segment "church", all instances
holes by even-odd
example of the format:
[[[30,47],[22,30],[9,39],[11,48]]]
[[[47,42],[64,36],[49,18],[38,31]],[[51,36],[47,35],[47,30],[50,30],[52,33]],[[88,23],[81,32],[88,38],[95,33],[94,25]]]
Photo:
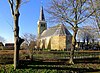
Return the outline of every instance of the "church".
[[[38,25],[38,34],[37,47],[41,49],[56,50],[66,50],[71,48],[71,42],[72,36],[70,32],[69,32],[64,24],[59,24],[55,26],[48,28],[47,29],[47,24],[45,20],[43,9],[43,7],[41,7],[40,12],[40,17],[37,23]]]

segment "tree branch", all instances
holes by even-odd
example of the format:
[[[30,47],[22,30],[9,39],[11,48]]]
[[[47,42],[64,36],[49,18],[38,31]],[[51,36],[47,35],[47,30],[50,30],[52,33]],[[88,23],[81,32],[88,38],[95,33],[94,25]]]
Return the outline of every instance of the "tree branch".
[[[13,0],[8,0],[8,1],[10,5],[12,15],[14,15],[14,10],[13,6],[14,4]]]
[[[17,9],[14,10],[18,10],[20,6],[22,0],[16,0],[16,4],[15,8]]]
[[[27,1],[23,1],[22,0],[21,5],[25,4],[31,0],[25,0]]]
[[[88,18],[93,15],[93,14],[95,11],[95,9],[92,13],[85,17],[84,18],[84,19],[77,23],[79,24],[85,21],[86,19],[87,21],[87,17]]]

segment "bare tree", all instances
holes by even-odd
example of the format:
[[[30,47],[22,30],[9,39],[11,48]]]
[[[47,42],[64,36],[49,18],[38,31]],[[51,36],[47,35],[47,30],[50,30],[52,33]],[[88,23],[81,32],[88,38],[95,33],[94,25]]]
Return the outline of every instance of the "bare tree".
[[[28,45],[32,42],[30,41],[35,41],[36,40],[36,36],[34,34],[28,33],[24,33],[22,36],[22,37],[25,41],[25,43],[29,44]]]
[[[50,5],[46,11],[50,14],[51,14],[51,15],[50,19],[55,21],[67,23],[71,26],[73,31],[72,46],[70,54],[70,58],[69,62],[70,64],[74,64],[73,59],[75,46],[76,44],[76,37],[78,29],[80,24],[84,22],[90,17],[92,16],[92,15],[95,11],[94,9],[90,14],[89,9],[91,9],[89,5],[89,0],[51,0],[50,4],[49,2]]]
[[[91,26],[84,26],[83,28],[79,29],[77,37],[81,39],[82,40],[83,40],[85,46],[85,43],[87,43],[87,50],[88,48],[88,43],[92,43],[93,46],[94,42],[96,42],[97,41],[99,36],[97,31],[98,30]],[[92,46],[91,45],[91,47],[92,47]]]
[[[30,59],[32,60],[33,58],[32,53],[33,55],[33,49],[35,48],[36,44],[36,36],[32,34],[28,33],[24,33],[26,34],[23,34],[22,38],[26,41],[23,43],[26,43],[28,45],[27,50],[29,50]]]
[[[94,17],[99,29],[100,32],[100,0],[89,0],[91,1],[90,5],[91,5],[92,10],[95,10],[95,14],[94,12],[93,16]]]
[[[28,48],[28,44],[25,42],[23,42],[20,47],[20,49],[25,50],[29,49]]]
[[[4,42],[3,43],[5,42],[5,38],[1,36],[0,37],[0,42]]]
[[[8,0],[9,4],[10,4],[11,12],[13,17],[14,23],[14,69],[18,68],[19,60],[19,52],[20,46],[21,44],[24,40],[19,37],[19,25],[18,21],[19,23],[19,18],[20,14],[19,9],[22,3],[25,3],[27,0],[23,2],[23,0]]]

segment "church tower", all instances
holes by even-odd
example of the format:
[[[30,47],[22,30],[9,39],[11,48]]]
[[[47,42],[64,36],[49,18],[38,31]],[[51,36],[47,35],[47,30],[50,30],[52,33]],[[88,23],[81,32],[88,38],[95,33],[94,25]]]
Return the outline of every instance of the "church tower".
[[[40,37],[40,35],[41,35],[43,31],[47,29],[47,24],[45,20],[43,9],[43,7],[41,7],[40,12],[40,17],[37,23],[38,25],[38,37]]]

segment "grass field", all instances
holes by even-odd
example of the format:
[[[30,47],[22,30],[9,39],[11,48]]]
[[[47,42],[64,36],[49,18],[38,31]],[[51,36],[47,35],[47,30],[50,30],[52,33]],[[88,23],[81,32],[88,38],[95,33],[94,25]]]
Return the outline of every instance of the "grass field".
[[[0,73],[100,73],[100,64],[81,64],[67,65],[51,65],[53,66],[49,65],[31,65],[27,67],[22,67],[21,65],[21,68],[16,70],[13,69],[13,65],[11,64],[7,65],[9,64],[5,65],[1,65],[0,68]]]
[[[13,50],[1,50],[0,53],[0,64],[1,62],[0,69],[0,73],[100,73],[100,51],[75,51],[75,57],[85,57],[82,59],[74,59],[75,64],[74,65],[70,65],[66,63],[68,61],[69,53],[68,51],[33,51],[33,58],[32,62],[29,58],[30,52],[27,50],[20,50],[20,64],[19,68],[21,69],[14,70],[13,67]],[[88,58],[85,58],[86,57]]]

